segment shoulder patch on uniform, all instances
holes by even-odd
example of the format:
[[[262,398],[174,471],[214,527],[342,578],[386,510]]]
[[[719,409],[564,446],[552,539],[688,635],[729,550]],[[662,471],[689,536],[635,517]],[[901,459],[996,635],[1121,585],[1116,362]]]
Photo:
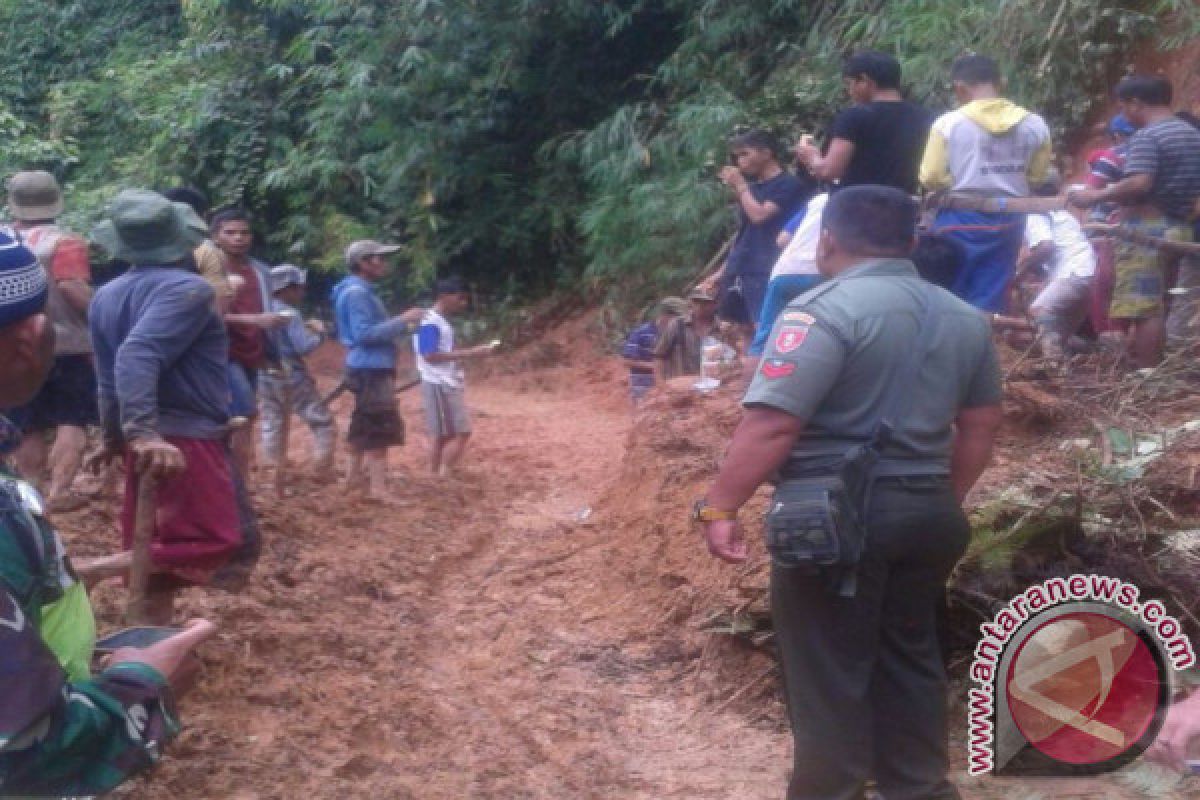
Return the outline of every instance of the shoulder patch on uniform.
[[[811,315],[805,312],[799,311],[784,311],[780,316],[780,320],[784,323],[795,323],[805,325],[811,325],[815,323],[815,318]]]
[[[784,324],[776,335],[773,345],[775,351],[779,354],[786,354],[795,350],[801,346],[806,339],[811,326],[796,324]]]
[[[797,368],[795,363],[780,359],[765,359],[762,363],[759,371],[766,379],[776,379],[786,377],[792,375]]]

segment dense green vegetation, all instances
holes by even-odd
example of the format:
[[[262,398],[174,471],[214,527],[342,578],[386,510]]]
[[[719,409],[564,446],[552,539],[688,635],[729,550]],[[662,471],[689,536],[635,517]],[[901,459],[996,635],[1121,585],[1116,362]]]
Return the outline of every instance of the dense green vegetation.
[[[727,235],[732,221],[713,169],[724,158],[723,140],[738,124],[768,125],[790,140],[801,130],[818,130],[840,103],[838,65],[841,54],[860,45],[886,48],[901,57],[912,94],[938,108],[946,105],[945,66],[967,48],[996,55],[1007,65],[1013,96],[1045,112],[1060,134],[1082,124],[1133,48],[1150,39],[1168,45],[1195,30],[1195,7],[1187,0],[512,0],[95,0],[86,2],[0,0],[0,153],[3,172],[35,166],[51,169],[68,183],[74,224],[85,228],[117,188],[193,183],[218,203],[243,203],[257,212],[269,257],[332,268],[347,240],[365,234],[403,238],[417,285],[436,271],[461,271],[504,303],[579,286],[630,303],[693,272]]]

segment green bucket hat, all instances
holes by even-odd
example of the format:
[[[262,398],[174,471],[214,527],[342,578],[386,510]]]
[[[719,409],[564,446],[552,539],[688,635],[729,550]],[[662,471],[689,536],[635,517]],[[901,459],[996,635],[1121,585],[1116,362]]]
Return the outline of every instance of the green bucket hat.
[[[135,265],[171,264],[183,260],[206,238],[207,230],[203,220],[185,203],[173,202],[156,192],[144,189],[128,189],[120,192],[110,203],[107,212],[108,219],[95,226],[91,238],[114,258]]]

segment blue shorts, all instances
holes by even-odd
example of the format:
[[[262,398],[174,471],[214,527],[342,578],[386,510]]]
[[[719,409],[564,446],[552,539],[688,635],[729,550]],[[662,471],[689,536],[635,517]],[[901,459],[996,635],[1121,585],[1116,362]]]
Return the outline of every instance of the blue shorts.
[[[245,367],[231,360],[228,365],[228,371],[231,396],[229,411],[231,417],[240,417],[253,418],[258,415],[257,402],[257,371]]]
[[[931,232],[961,244],[965,254],[965,261],[950,289],[954,294],[981,310],[996,313],[1007,312],[1009,288],[1015,275],[1016,263],[1024,235],[1024,214],[988,213],[954,209],[943,209],[938,212]]]
[[[822,282],[823,276],[816,274],[793,274],[777,276],[769,281],[761,310],[754,339],[748,349],[748,355],[761,356],[776,319],[781,311],[795,298]]]

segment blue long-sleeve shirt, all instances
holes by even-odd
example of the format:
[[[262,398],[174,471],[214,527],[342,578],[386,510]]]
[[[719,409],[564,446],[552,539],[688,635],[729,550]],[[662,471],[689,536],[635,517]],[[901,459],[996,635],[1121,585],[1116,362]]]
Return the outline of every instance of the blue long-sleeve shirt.
[[[273,313],[290,312],[294,315],[286,327],[269,332],[268,336],[276,348],[280,359],[287,362],[294,368],[303,368],[303,357],[315,351],[323,341],[323,337],[309,329],[296,309],[278,299],[273,298],[269,307]]]
[[[339,341],[347,348],[346,367],[361,369],[395,369],[397,351],[396,340],[413,329],[397,317],[389,318],[386,309],[369,282],[357,275],[350,275],[334,286],[332,294]]]
[[[225,435],[228,421],[229,389],[227,370],[228,340],[224,325],[214,307],[214,290],[201,276],[177,268],[137,266],[96,291],[88,314],[94,344],[101,420],[106,441],[117,442],[140,436],[169,435],[201,439],[216,439]]]

